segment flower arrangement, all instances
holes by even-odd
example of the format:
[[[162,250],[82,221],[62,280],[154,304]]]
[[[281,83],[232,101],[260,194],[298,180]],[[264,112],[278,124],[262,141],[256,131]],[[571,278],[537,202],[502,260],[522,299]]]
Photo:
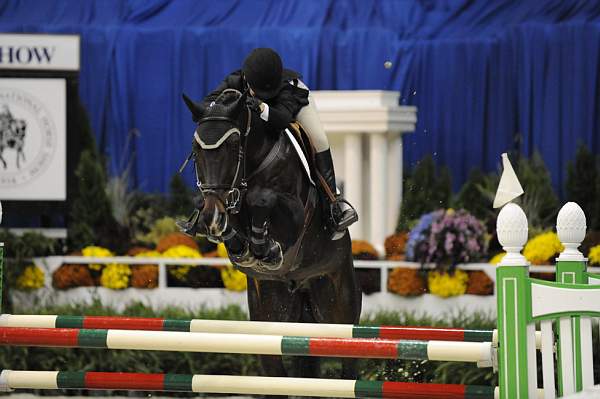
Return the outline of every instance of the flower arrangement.
[[[427,255],[429,251],[429,239],[432,223],[443,216],[444,212],[443,210],[438,210],[422,215],[416,226],[410,231],[406,245],[406,259],[409,261],[414,261],[424,263],[427,261]]]
[[[228,253],[224,243],[219,243],[217,246],[217,256],[221,258],[229,258]]]
[[[456,270],[451,274],[447,272],[433,271],[429,272],[428,277],[428,286],[430,293],[446,298],[447,297],[461,295],[465,294],[469,277],[465,271],[460,270]]]
[[[177,232],[166,235],[160,239],[156,247],[156,251],[160,252],[164,252],[169,249],[176,246],[186,246],[194,250],[198,250],[198,246],[194,239],[182,233]]]
[[[226,289],[234,291],[243,291],[247,289],[247,278],[245,274],[236,269],[230,266],[220,268],[220,275],[224,285]],[[229,258],[228,253],[224,243],[219,243],[215,252],[217,257],[222,258]]]
[[[141,265],[131,265],[131,286],[135,288],[156,288],[158,285],[158,265],[152,264],[145,264]],[[158,251],[145,249],[141,249],[132,253],[130,250],[130,254],[138,258],[157,258],[162,256]]]
[[[52,284],[55,289],[66,289],[74,287],[87,286],[92,286],[96,285],[94,280],[87,265],[69,264],[64,264],[55,271],[52,276]]]
[[[82,256],[87,257],[96,257],[94,258],[110,257],[114,256],[112,252],[105,248],[97,246],[88,246],[82,249]],[[89,264],[88,266],[91,270],[98,271],[102,269],[103,265],[99,264]]]
[[[386,238],[384,245],[385,248],[386,258],[390,260],[403,260],[405,252],[406,245],[408,238],[408,234],[405,232],[401,232],[392,235]]]
[[[163,252],[161,256],[168,258],[202,258],[202,256],[198,250],[189,247],[185,245],[176,245]],[[193,266],[187,265],[180,265],[176,266],[172,266],[168,268],[168,272],[176,279],[180,281],[185,281],[190,269]]]
[[[564,248],[555,232],[550,231],[538,235],[527,242],[523,251],[525,258],[534,265],[541,265],[551,263],[558,254],[564,250]]]
[[[600,266],[600,245],[596,245],[590,249],[588,256],[589,264],[591,266]]]
[[[403,296],[417,296],[425,293],[427,289],[424,277],[423,272],[417,269],[405,268],[395,268],[390,273],[388,277],[388,291],[396,293]]]
[[[487,275],[487,273],[481,270],[477,270],[475,271],[468,271],[468,281],[467,288],[465,293],[473,295],[493,295],[494,291],[494,283],[492,279]]]
[[[26,267],[21,275],[17,278],[16,285],[18,289],[23,290],[33,290],[38,289],[44,286],[45,275],[42,269],[33,264]]]
[[[245,274],[237,270],[230,266],[221,269],[220,272],[224,285],[228,290],[237,291],[243,291],[247,289],[247,279]]]
[[[132,273],[130,267],[124,264],[109,264],[103,268],[100,280],[101,285],[107,288],[114,289],[126,289],[129,285],[129,277]]]
[[[489,261],[489,263],[495,265],[499,264],[506,254],[504,251],[493,256]]]
[[[380,258],[377,251],[371,244],[366,241],[360,240],[352,240],[352,255],[354,259],[367,260],[376,260]]]
[[[479,258],[486,252],[485,229],[483,225],[480,221],[465,210],[454,211],[450,208],[440,217],[433,220],[431,226],[426,261],[435,263],[439,265],[451,267],[459,263],[469,262]]]

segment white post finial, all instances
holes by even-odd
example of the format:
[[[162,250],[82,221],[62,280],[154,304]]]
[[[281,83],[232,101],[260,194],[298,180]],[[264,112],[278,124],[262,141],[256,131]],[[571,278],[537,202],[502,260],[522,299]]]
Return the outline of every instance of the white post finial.
[[[493,205],[494,208],[499,208],[510,202],[524,193],[523,189],[509,160],[507,153],[502,154],[503,171],[496,194]]]
[[[585,238],[586,230],[586,217],[584,212],[580,206],[574,202],[567,202],[561,209],[558,214],[556,227],[559,238],[565,249],[558,257],[556,261],[586,261],[585,256],[577,249]]]
[[[528,223],[527,218],[521,207],[514,203],[510,203],[503,207],[498,216],[497,223],[497,233],[499,241],[506,253],[502,260],[497,266],[525,266],[529,265],[526,258],[520,253],[528,238]]]

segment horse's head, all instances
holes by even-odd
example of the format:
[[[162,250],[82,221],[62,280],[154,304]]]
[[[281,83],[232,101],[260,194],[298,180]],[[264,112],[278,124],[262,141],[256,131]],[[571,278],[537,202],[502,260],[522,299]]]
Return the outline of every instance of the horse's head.
[[[246,106],[246,95],[236,90],[227,89],[216,100],[208,105],[194,102],[184,95],[184,101],[192,113],[193,119],[197,124],[192,147],[198,186],[204,197],[204,205],[200,215],[200,222],[206,226],[209,237],[219,240],[228,225],[228,212],[238,212],[243,190],[242,184],[244,170],[243,147],[244,135],[248,133],[250,120],[249,112]]]

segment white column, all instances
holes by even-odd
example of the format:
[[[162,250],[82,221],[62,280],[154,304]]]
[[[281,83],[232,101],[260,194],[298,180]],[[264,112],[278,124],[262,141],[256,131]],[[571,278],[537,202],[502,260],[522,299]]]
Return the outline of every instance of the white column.
[[[387,143],[387,138],[385,133],[371,133],[369,136],[369,149],[370,153],[369,160],[370,168],[369,172],[370,180],[369,206],[370,212],[370,235],[373,245],[383,254],[384,242],[386,237],[387,223],[387,200],[386,185],[388,181],[387,174],[387,168],[388,164],[387,159],[388,152]]]
[[[389,235],[393,233],[397,225],[402,198],[403,178],[403,156],[402,137],[401,133],[388,133],[387,180],[387,217],[386,234]]]
[[[354,207],[358,213],[359,219],[357,223],[353,224],[350,228],[350,232],[353,239],[365,239],[363,225],[364,219],[362,199],[362,175],[363,171],[362,160],[362,135],[359,133],[349,133],[344,136],[344,196]]]

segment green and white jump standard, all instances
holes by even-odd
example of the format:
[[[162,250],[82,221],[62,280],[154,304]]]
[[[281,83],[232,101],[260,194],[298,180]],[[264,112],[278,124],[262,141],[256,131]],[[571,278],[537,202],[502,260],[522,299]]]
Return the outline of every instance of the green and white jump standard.
[[[0,345],[55,347],[174,351],[251,354],[367,358],[424,360],[476,362],[485,365],[492,366],[492,342],[467,342],[346,338],[319,338],[288,336],[175,332],[155,331],[72,329],[63,328],[58,329],[9,327],[0,327]]]
[[[348,380],[272,377],[212,375],[152,374],[130,373],[70,372],[18,371],[4,370],[0,376],[0,390],[9,391],[13,389],[93,389],[163,391],[175,391],[218,394],[223,393],[253,395],[281,395],[356,398],[405,398],[452,399],[494,399],[494,387],[441,384],[431,384]]]
[[[499,265],[497,275],[499,348],[498,353],[500,398],[507,399],[535,398],[538,388],[535,342],[535,323],[539,322],[541,326],[541,345],[544,398],[556,398],[554,375],[554,339],[553,320],[559,333],[557,366],[559,378],[560,396],[576,392],[594,385],[590,316],[600,317],[600,285],[588,285],[585,279],[585,260],[577,249],[586,233],[585,216],[578,204],[568,203],[562,208],[558,218],[557,229],[566,251],[558,258],[557,279],[561,282],[550,282],[529,278],[528,263],[520,252],[527,239],[527,218],[519,206],[509,203],[499,213],[497,226],[498,238],[507,253]]]

